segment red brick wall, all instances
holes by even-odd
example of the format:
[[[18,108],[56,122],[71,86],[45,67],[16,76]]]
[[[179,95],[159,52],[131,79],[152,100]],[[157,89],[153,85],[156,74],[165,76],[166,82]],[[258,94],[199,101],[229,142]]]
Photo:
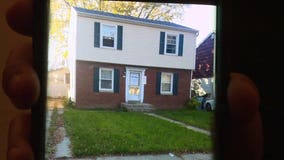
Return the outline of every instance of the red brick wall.
[[[121,102],[125,102],[125,77],[123,76],[125,73],[125,65],[111,64],[101,63],[82,61],[77,61],[76,80],[76,106],[80,108],[115,108],[119,106]],[[181,108],[188,99],[190,90],[190,71],[188,70],[167,69],[163,68],[157,68],[143,67],[147,68],[145,74],[147,77],[147,83],[144,87],[144,103],[149,103],[153,105],[158,108]],[[95,92],[93,88],[94,88],[94,67],[102,67],[120,69],[120,84],[119,93],[115,93]],[[156,72],[166,72],[179,73],[178,95],[156,95]],[[140,68],[136,66],[132,66],[132,67]]]
[[[157,107],[162,109],[166,109],[181,108],[189,98],[190,86],[190,71],[188,70],[167,69],[162,68],[152,68],[146,70],[147,81],[147,85],[145,85],[144,103],[148,103],[153,104]],[[178,91],[177,95],[156,95],[156,73],[159,72],[165,72],[178,73],[179,77],[178,86]]]
[[[122,75],[124,71],[124,67],[121,65],[116,65],[101,63],[90,62],[84,61],[77,61],[76,66],[77,64],[76,77],[76,106],[82,108],[114,108],[119,106],[121,102],[125,102],[125,79]],[[118,93],[96,92],[94,90],[94,68],[97,67],[115,68],[120,70],[120,81],[121,85],[119,89],[119,95]]]

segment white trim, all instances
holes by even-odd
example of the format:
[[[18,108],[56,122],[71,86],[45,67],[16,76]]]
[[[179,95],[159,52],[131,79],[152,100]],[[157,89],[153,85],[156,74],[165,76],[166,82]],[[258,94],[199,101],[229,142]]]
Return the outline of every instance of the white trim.
[[[117,25],[113,25],[104,23],[100,23],[100,29],[101,27],[100,32],[100,48],[115,49],[117,48]],[[114,46],[112,47],[104,46],[103,43],[103,26],[115,27],[113,28],[115,28],[114,41]]]
[[[125,83],[125,102],[128,102],[129,101],[128,92],[128,88],[129,76],[129,72],[132,71],[141,72],[140,83],[140,90],[141,88],[140,97],[140,102],[143,103],[144,99],[144,84],[142,83],[143,81],[143,77],[145,76],[145,72],[146,68],[142,68],[130,67],[126,67],[126,71],[125,76],[126,74]]]
[[[178,56],[179,41],[179,34],[169,33],[165,32],[165,40],[164,45],[165,43],[164,48],[164,55],[167,55]],[[175,36],[176,38],[176,46],[175,53],[167,53],[167,40],[168,36]]]
[[[173,93],[173,76],[174,74],[173,73],[165,72],[161,72],[161,80],[160,93],[163,95],[172,95]],[[162,76],[165,75],[170,75],[171,76],[170,87],[170,91],[162,91]]]
[[[114,69],[108,68],[99,68],[99,91],[102,92],[113,92],[114,90]],[[111,89],[101,88],[101,79],[102,81],[101,76],[101,71],[104,70],[112,71],[112,77],[111,81],[112,79],[112,84]]]

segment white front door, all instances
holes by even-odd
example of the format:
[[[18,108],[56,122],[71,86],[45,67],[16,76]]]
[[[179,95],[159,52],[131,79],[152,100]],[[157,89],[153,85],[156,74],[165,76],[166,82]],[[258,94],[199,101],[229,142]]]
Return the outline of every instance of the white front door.
[[[126,71],[126,102],[132,101],[139,102],[143,102],[144,87],[144,83],[142,82],[143,78],[142,78],[144,74],[144,70],[131,68],[128,68]]]

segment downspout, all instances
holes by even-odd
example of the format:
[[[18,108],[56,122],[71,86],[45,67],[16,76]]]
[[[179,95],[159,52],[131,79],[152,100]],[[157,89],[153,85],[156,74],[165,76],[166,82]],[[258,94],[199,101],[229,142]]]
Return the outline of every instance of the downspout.
[[[191,88],[192,84],[192,80],[193,70],[190,70],[190,88],[189,95],[189,99],[191,99],[191,90],[192,86]]]

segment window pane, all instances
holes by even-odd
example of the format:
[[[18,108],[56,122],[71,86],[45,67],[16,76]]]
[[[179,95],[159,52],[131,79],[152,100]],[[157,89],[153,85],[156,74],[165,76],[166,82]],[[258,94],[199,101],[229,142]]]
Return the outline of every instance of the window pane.
[[[171,85],[168,83],[162,83],[162,92],[170,92],[171,90]]]
[[[111,80],[112,78],[112,71],[110,70],[101,70],[101,79],[106,79]]]
[[[162,74],[162,78],[161,76],[162,81],[160,82],[165,83],[171,83],[171,75],[169,74]]]
[[[101,25],[103,26],[102,30],[103,46],[112,47],[114,47],[114,41],[116,32],[116,28],[115,26]]]
[[[103,46],[112,47],[114,47],[114,38],[110,37],[103,36]]]
[[[176,45],[177,39],[176,41],[176,36],[171,35],[167,35],[167,40],[166,49],[166,53],[174,53],[175,55],[176,51]]]
[[[112,87],[112,81],[110,80],[101,80],[101,88],[106,89],[111,89]]]
[[[166,52],[169,53],[174,53],[175,54],[176,49],[176,45],[167,45],[167,49]]]

